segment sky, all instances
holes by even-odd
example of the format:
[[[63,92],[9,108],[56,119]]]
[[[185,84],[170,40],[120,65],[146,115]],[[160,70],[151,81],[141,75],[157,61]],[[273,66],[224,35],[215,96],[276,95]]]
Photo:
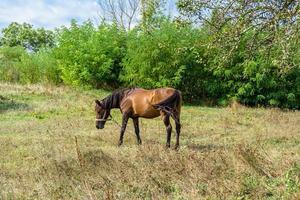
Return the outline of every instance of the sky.
[[[87,19],[96,20],[98,15],[99,9],[98,5],[96,0],[0,0],[0,29],[6,26],[12,22],[17,22],[21,23],[26,22],[32,24],[36,27],[44,27],[50,29],[64,25],[69,25],[71,19],[75,19],[80,22],[87,20]]]
[[[67,26],[69,25],[71,19],[75,19],[79,22],[85,21],[89,19],[96,23],[98,18],[100,10],[96,0],[0,0],[0,29],[4,28],[12,22],[16,22],[21,23],[26,22],[31,24],[35,27],[44,27],[48,29],[53,29],[64,25]],[[170,7],[174,10],[175,4]]]

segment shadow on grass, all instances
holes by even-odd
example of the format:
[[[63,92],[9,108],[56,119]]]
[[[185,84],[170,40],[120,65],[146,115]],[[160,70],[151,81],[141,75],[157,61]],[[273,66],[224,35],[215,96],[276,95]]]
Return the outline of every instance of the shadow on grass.
[[[100,150],[94,150],[88,151],[83,153],[83,157],[86,165],[88,165],[92,167],[99,167],[99,166],[103,167],[107,169],[109,169],[114,165],[116,161],[111,157],[107,154],[103,152],[103,151],[99,149]]]
[[[2,113],[9,110],[24,110],[29,108],[29,105],[24,103],[15,102],[14,100],[8,98],[1,95],[0,96],[0,113]]]
[[[191,144],[187,146],[189,149],[202,152],[212,151],[217,150],[221,148],[223,148],[223,146],[211,144],[204,145],[196,144]]]

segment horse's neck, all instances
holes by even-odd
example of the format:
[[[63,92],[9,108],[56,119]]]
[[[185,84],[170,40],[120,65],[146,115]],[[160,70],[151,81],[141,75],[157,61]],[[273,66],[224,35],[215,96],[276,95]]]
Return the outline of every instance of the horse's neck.
[[[123,96],[123,92],[119,92],[115,94],[112,94],[106,98],[106,104],[105,102],[106,106],[105,104],[106,109],[120,108],[120,103],[122,100]]]

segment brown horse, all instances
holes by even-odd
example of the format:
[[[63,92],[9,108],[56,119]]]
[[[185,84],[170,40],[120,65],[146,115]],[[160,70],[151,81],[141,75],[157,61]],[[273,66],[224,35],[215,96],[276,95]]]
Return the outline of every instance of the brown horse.
[[[110,120],[109,117],[111,117],[110,113],[111,109],[115,108],[119,108],[122,114],[122,124],[120,134],[119,145],[122,145],[124,133],[127,125],[128,120],[130,117],[133,121],[138,144],[142,143],[140,136],[139,125],[139,118],[155,118],[161,115],[164,123],[166,127],[167,137],[166,147],[170,147],[170,144],[172,128],[170,121],[170,116],[174,119],[176,126],[176,143],[175,148],[179,148],[180,124],[180,115],[182,100],[181,91],[171,88],[163,88],[150,90],[146,90],[141,88],[132,88],[130,89],[126,89],[115,91],[110,95],[100,101],[98,100],[95,101],[96,123],[96,129],[103,129],[106,121]]]

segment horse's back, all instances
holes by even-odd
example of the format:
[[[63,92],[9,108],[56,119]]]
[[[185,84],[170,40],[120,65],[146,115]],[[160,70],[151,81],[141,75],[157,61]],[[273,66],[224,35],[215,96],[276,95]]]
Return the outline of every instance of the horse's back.
[[[172,88],[161,88],[150,90],[148,90],[140,88],[136,88],[130,95],[128,95],[123,104],[124,104],[123,109],[131,109],[132,115],[138,117],[150,118],[154,118],[160,116],[160,111],[154,108],[153,105],[157,104],[163,101],[172,95],[176,90]]]

